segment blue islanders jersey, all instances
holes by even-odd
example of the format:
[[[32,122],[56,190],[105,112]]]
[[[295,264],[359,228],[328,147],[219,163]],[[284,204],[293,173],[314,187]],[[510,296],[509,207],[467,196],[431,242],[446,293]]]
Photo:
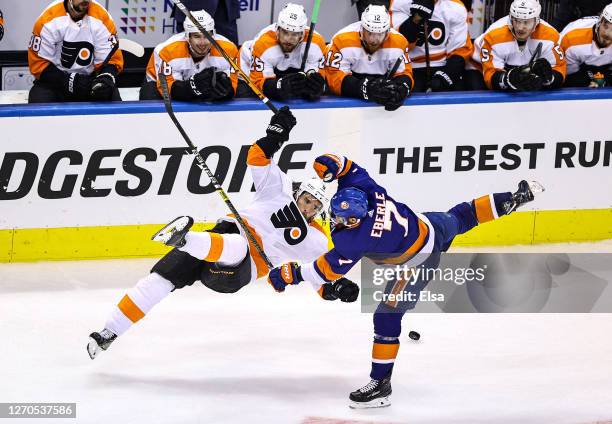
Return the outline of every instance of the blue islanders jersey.
[[[351,187],[360,189],[366,193],[368,198],[368,214],[361,221],[360,225],[354,228],[342,228],[332,232],[333,249],[321,256],[315,262],[302,266],[302,274],[305,279],[320,284],[333,281],[343,276],[364,256],[378,263],[393,264],[405,264],[418,253],[430,253],[433,242],[433,230],[424,216],[417,214],[404,204],[396,201],[387,193],[386,189],[376,183],[365,170],[352,161],[347,160],[338,180],[338,190]]]

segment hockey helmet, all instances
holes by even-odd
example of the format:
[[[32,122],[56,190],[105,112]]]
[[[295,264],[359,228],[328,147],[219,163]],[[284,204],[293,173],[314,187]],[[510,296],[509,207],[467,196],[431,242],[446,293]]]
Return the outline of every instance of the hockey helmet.
[[[322,205],[318,213],[319,213],[327,209],[329,202],[329,198],[326,192],[326,188],[324,183],[319,178],[313,177],[301,183],[298,189],[295,193],[295,200],[297,201],[301,195],[305,192],[310,194],[318,200]]]
[[[371,33],[385,33],[390,30],[391,19],[387,9],[382,5],[369,5],[362,14],[361,19],[361,27]]]
[[[601,19],[603,20],[604,19],[611,23],[612,23],[612,3],[609,3],[604,9],[601,15]]]
[[[541,6],[538,0],[514,0],[510,7],[510,17],[517,19],[525,20],[529,19],[536,18],[536,22],[539,22],[541,11]]]
[[[212,35],[215,35],[215,23],[212,17],[204,10],[200,10],[191,12],[191,13],[198,23],[208,32]],[[187,36],[192,33],[199,33],[199,30],[189,17],[186,17],[184,25],[185,32]]]
[[[350,187],[339,190],[331,199],[330,210],[332,219],[336,224],[340,223],[349,226],[356,225],[349,223],[349,219],[352,218],[359,220],[363,219],[368,213],[368,203],[367,194],[363,191],[356,188]]]
[[[287,3],[279,13],[276,26],[290,32],[303,33],[306,27],[308,20],[304,6],[292,3]]]

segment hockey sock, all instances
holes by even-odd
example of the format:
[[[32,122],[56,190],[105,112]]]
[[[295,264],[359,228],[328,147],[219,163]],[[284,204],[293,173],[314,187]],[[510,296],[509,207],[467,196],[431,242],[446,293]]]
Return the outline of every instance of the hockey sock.
[[[217,262],[221,264],[230,266],[237,265],[245,258],[248,250],[248,244],[245,238],[239,234],[220,234],[208,232],[188,232],[185,236],[185,245],[178,249],[198,259],[210,262]]]
[[[122,335],[126,331],[135,323],[144,317],[152,308],[169,294],[174,289],[174,285],[170,282],[156,273],[152,273],[138,281],[135,287],[129,290],[114,309],[104,326],[118,336]]]
[[[376,335],[375,334],[372,351],[372,364],[370,378],[377,380],[380,380],[390,375],[392,371],[396,356],[399,350],[400,343],[398,337],[387,337]]]

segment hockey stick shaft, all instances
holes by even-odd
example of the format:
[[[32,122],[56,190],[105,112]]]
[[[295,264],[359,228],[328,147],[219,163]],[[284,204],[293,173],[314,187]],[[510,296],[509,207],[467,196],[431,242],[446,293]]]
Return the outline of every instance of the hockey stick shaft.
[[[388,81],[393,78],[393,77],[399,68],[400,65],[403,60],[403,58],[402,57],[398,57],[394,64],[392,68],[388,70],[385,76],[385,81]]]
[[[272,103],[242,70],[234,60],[223,49],[211,34],[202,27],[202,26],[192,14],[180,0],[171,0],[174,5],[186,16],[216,49],[228,62],[234,70],[249,86],[261,101],[275,114],[279,111]]]
[[[138,57],[142,57],[145,51],[143,46],[136,42],[128,39],[118,39],[116,43],[113,46],[111,50],[102,63],[100,67],[102,68],[108,64],[114,55],[118,50],[122,50],[130,53]]]
[[[530,70],[532,69],[536,61],[540,58],[542,49],[542,42],[539,42],[530,60],[529,65]]]
[[[160,72],[158,76],[162,90],[164,104],[168,114],[190,149],[190,153],[194,155],[196,160],[197,166],[206,173],[217,192],[228,207],[236,220],[243,230],[249,242],[253,245],[270,270],[274,267],[261,246],[249,229],[241,216],[214,175],[208,167],[205,161],[200,154],[198,148],[195,146],[178,120],[173,110],[167,81],[165,76]]]
[[[318,18],[319,11],[320,7],[320,0],[315,0],[312,14],[311,18],[311,22],[304,52],[300,69],[301,72],[304,72],[313,36]]]
[[[430,61],[429,44],[428,40],[429,36],[428,21],[424,19],[423,25],[424,23],[424,45],[425,49],[426,69],[426,89],[429,91],[431,88],[431,66]]]

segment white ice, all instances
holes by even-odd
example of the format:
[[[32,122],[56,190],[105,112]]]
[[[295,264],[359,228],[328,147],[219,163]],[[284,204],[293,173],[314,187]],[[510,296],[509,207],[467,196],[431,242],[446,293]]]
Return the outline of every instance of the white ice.
[[[289,288],[284,294],[276,294],[263,280],[232,295],[217,294],[198,284],[172,294],[92,362],[84,349],[90,331],[100,330],[110,309],[153,263],[153,259],[11,264],[0,264],[0,402],[77,402],[77,419],[50,422],[83,423],[451,423],[588,423],[612,420],[612,316],[605,314],[538,314],[412,314],[404,317],[404,334],[393,378],[392,407],[376,410],[352,410],[347,407],[348,393],[368,382],[373,316],[361,313],[359,304],[321,301],[307,285]],[[420,343],[409,340],[407,330],[416,329],[423,335]],[[20,419],[18,423],[47,421]]]

